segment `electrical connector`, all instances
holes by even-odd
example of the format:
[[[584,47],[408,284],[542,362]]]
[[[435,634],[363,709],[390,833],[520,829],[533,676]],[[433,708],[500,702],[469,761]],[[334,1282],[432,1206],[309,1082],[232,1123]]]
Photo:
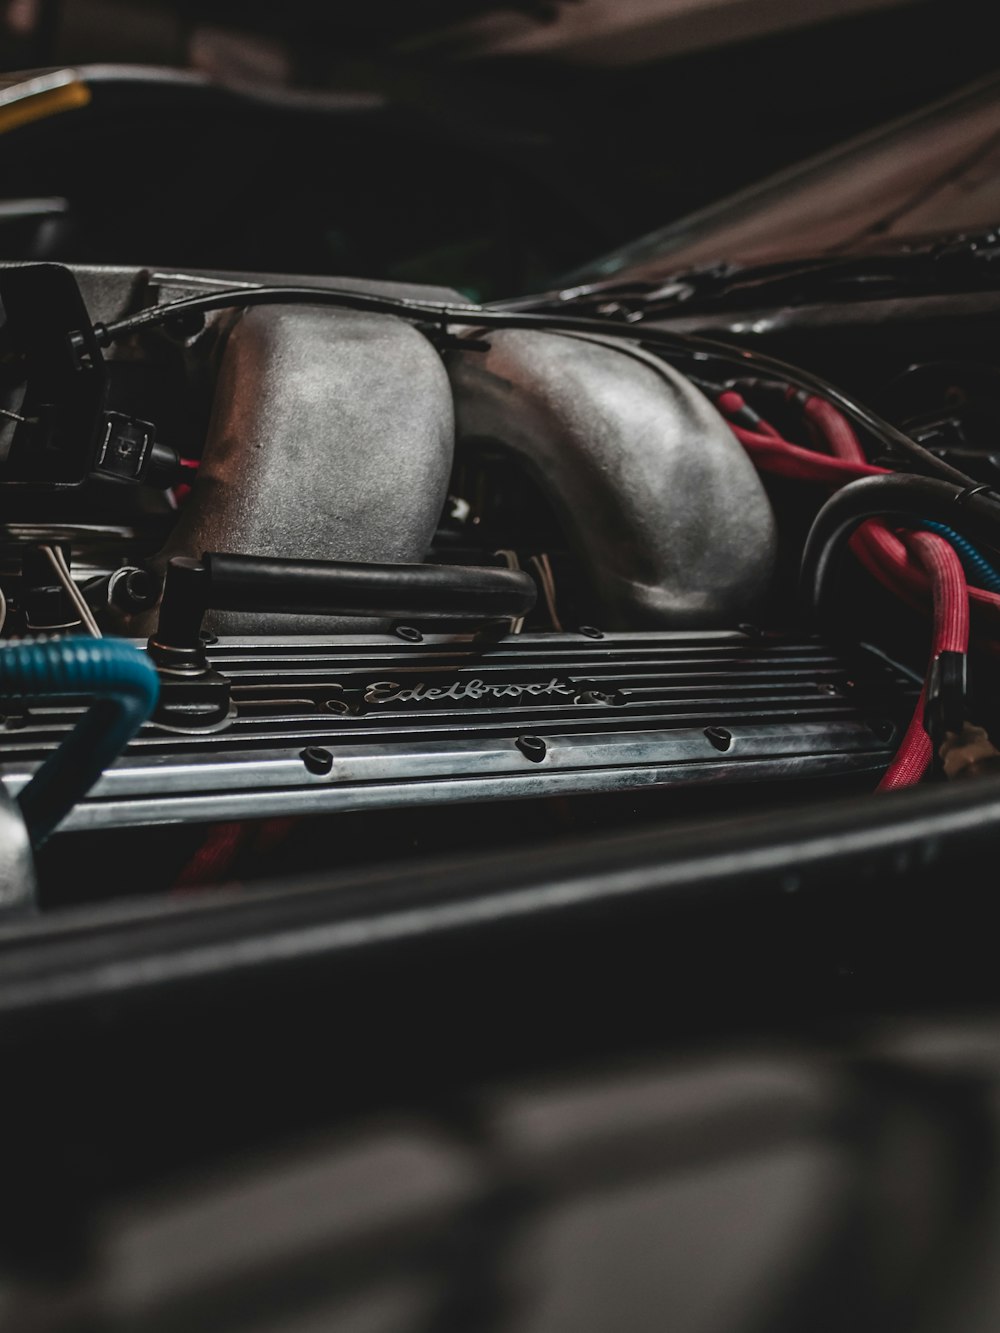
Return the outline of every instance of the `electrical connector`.
[[[943,651],[934,658],[928,675],[924,716],[924,726],[936,751],[940,748],[949,733],[954,734],[960,733],[969,720],[970,710],[968,691],[967,656],[964,652]]]
[[[103,422],[93,469],[93,474],[121,481],[146,484],[161,489],[167,489],[179,480],[182,470],[178,454],[170,447],[156,441],[155,427],[152,423],[115,412],[110,411],[103,413]]]

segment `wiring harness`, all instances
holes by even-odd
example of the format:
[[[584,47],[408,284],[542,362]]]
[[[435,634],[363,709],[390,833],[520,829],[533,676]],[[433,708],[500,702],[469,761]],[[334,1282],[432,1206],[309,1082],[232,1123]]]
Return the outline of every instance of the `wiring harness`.
[[[93,340],[100,348],[189,316],[264,305],[322,305],[396,316],[410,321],[447,345],[451,339],[451,326],[476,329],[513,328],[600,335],[643,344],[652,351],[739,367],[746,373],[770,376],[803,392],[824,399],[887,448],[902,453],[933,475],[967,486],[971,479],[820,376],[758,351],[698,335],[682,334],[640,323],[620,324],[604,319],[549,312],[537,313],[470,304],[443,304],[323,287],[263,285],[207,292],[146,308],[114,322],[78,331],[71,341],[81,356]]]
[[[813,523],[803,554],[801,577],[803,599],[813,617],[822,619],[828,609],[838,549],[846,543],[864,568],[903,602],[917,610],[933,609],[932,649],[925,684],[895,760],[881,780],[880,790],[892,790],[919,782],[931,766],[935,751],[965,703],[964,666],[970,643],[970,610],[985,634],[995,637],[1000,629],[1000,577],[969,538],[941,519],[947,517],[991,544],[1000,536],[1000,503],[984,485],[956,485],[942,479],[900,474],[870,463],[851,425],[832,403],[813,395],[801,399],[803,424],[813,437],[813,450],[790,442],[749,406],[741,394],[732,388],[718,395],[717,404],[760,471],[835,489]],[[953,669],[946,688],[961,697],[941,707],[942,662]],[[882,519],[895,515],[907,525],[893,528]]]

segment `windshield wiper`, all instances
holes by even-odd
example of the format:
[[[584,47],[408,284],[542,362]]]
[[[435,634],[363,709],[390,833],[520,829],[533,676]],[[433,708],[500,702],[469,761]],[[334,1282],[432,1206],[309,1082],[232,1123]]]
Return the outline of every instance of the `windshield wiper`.
[[[738,305],[751,306],[766,302],[799,305],[821,300],[863,299],[953,291],[957,288],[1000,287],[1000,233],[999,229],[971,235],[963,234],[920,245],[908,245],[893,252],[867,255],[830,255],[753,265],[717,263],[680,271],[664,281],[598,283],[499,303],[494,308],[545,311],[572,309],[578,313],[637,323],[664,313]]]

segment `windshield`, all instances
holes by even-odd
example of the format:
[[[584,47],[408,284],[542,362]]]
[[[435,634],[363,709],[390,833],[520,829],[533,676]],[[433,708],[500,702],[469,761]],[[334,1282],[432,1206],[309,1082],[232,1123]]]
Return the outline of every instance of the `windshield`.
[[[983,232],[1000,222],[1000,77],[993,76],[929,108],[868,133],[832,151],[798,165],[611,253],[573,276],[574,280],[656,280],[691,267],[719,262],[746,264],[768,263],[803,256],[837,255],[895,248],[899,243],[966,231]]]

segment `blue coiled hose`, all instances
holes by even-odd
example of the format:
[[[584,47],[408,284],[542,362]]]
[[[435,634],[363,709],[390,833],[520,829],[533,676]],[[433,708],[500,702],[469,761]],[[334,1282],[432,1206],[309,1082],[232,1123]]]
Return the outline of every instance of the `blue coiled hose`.
[[[955,550],[971,582],[991,592],[1000,594],[1000,574],[970,542],[958,532],[943,524],[932,521],[924,521],[923,526],[948,540]]]
[[[96,695],[90,708],[59,748],[49,756],[20,793],[18,800],[33,846],[41,844],[125,747],[154,709],[159,695],[159,678],[150,660],[136,648],[121,640],[74,637],[50,640],[42,639],[11,643],[0,649],[0,698],[36,698],[54,695]]]

